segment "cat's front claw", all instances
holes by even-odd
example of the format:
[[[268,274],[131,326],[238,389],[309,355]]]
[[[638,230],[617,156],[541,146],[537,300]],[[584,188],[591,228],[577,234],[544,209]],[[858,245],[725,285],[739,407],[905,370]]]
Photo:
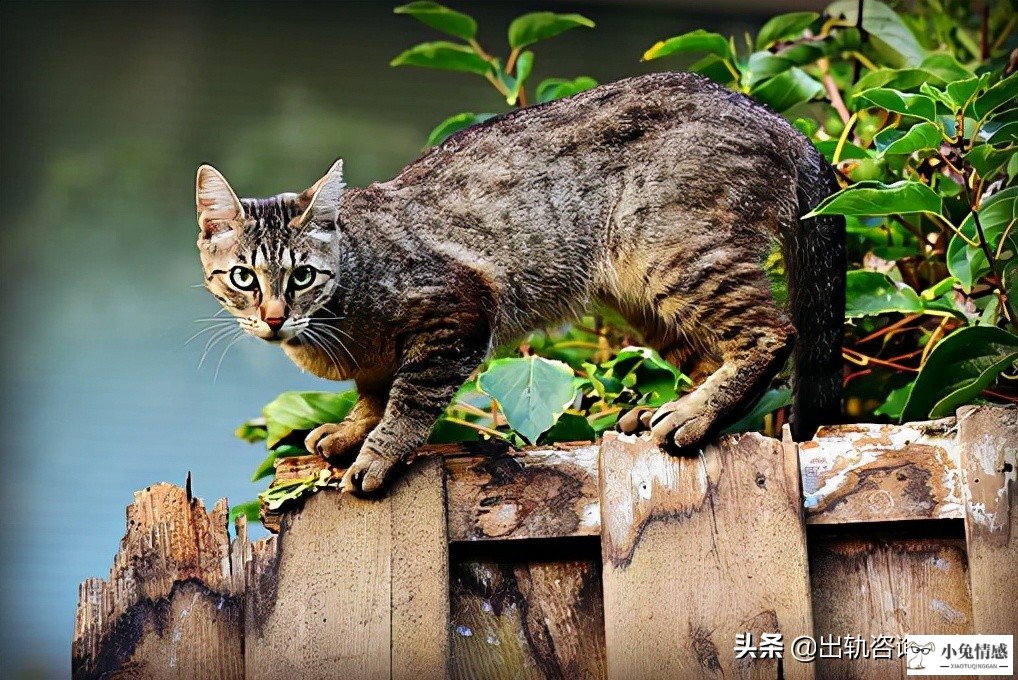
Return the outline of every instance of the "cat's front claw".
[[[394,459],[385,457],[371,450],[364,448],[344,475],[341,484],[341,489],[356,495],[373,495],[383,489],[391,475],[398,461]]]
[[[659,446],[664,445],[682,452],[688,451],[705,439],[710,431],[713,420],[696,397],[691,393],[660,407],[646,422],[650,429],[650,439]]]
[[[305,439],[305,448],[311,453],[319,455],[331,463],[338,462],[353,455],[361,446],[365,437],[364,429],[349,421],[345,421],[338,423],[326,423],[312,430]]]

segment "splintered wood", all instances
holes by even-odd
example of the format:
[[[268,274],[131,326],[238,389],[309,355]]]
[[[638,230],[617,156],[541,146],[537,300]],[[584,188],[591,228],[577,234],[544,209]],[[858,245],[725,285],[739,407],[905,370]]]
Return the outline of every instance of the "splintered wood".
[[[756,435],[725,438],[696,457],[671,457],[643,439],[611,433],[604,438],[600,466],[604,606],[609,677],[630,680],[649,678],[813,677],[811,665],[786,663],[783,670],[776,659],[735,659],[734,647],[738,633],[783,633],[785,640],[812,633],[804,525],[795,462],[787,460],[782,443]]]
[[[81,585],[72,653],[72,675],[77,678],[244,678],[243,635],[243,610],[244,576],[243,561],[232,552],[227,528],[228,508],[225,500],[220,500],[208,514],[200,500],[190,498],[185,490],[169,484],[157,484],[135,494],[135,500],[127,509],[127,532],[115,557],[109,580],[89,579]]]

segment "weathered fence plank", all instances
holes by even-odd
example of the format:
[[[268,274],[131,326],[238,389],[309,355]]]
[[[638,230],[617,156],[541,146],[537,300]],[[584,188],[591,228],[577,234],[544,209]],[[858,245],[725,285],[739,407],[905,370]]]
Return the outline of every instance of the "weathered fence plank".
[[[961,489],[954,417],[941,420],[897,426],[866,424],[841,425],[821,428],[814,440],[798,444],[806,515],[808,524],[832,524],[923,519],[957,519],[962,517]]]
[[[630,680],[667,677],[696,678],[735,677],[812,678],[812,666],[786,661],[782,670],[777,659],[735,659],[736,634],[782,633],[786,641],[812,632],[804,525],[796,464],[786,462],[786,449],[779,441],[756,435],[723,438],[697,457],[672,457],[645,441],[630,436],[609,434],[605,436],[600,463],[603,577],[608,677]]]
[[[1018,408],[965,407],[958,412],[960,443],[966,505],[965,521],[968,556],[972,588],[972,605],[975,631],[987,634],[1013,634],[1018,632],[1018,532],[1018,431]]]
[[[390,677],[391,537],[391,505],[387,502],[370,502],[342,493],[318,493],[309,499],[300,511],[285,515],[277,541],[273,583],[264,579],[248,588],[248,603],[255,616],[249,617],[245,641],[246,678],[255,679],[356,677],[372,679]]]
[[[896,536],[880,539],[844,537],[813,537],[810,546],[814,627],[818,640],[834,638],[841,642],[850,637],[864,641],[854,645],[855,653],[845,654],[842,643],[827,650],[827,656],[817,658],[817,675],[827,680],[879,680],[905,678],[905,658],[898,658],[897,642],[910,633],[933,634],[967,634],[973,631],[964,545],[960,540],[945,538],[910,538]],[[863,652],[863,645],[870,650],[879,636],[887,636],[889,641],[876,658]]]
[[[600,582],[600,565],[598,560],[565,559],[554,561],[518,561],[500,562],[465,560],[454,564],[452,595],[452,641],[450,677],[456,680],[486,680],[547,679],[551,680],[600,679],[605,677],[603,611]]]
[[[600,532],[600,516],[597,497],[597,460],[599,444],[588,444],[580,446],[565,445],[527,449],[521,452],[506,452],[486,455],[446,457],[449,536],[451,541],[578,536],[597,536]]]
[[[725,437],[697,457],[671,457],[636,436],[608,435],[603,445],[575,444],[511,451],[493,444],[427,447],[384,498],[366,501],[327,489],[291,509],[263,514],[268,525],[281,524],[280,534],[249,544],[243,520],[230,543],[225,500],[208,512],[187,490],[160,483],[137,494],[109,581],[90,579],[82,584],[71,660],[74,678],[455,678],[642,678],[675,677],[902,678],[905,670],[901,659],[866,659],[859,642],[917,633],[1011,633],[1017,628],[1018,546],[1015,503],[1018,408],[982,407],[960,410],[958,418],[903,426],[865,425],[823,428],[814,441],[796,445],[754,435]],[[737,658],[734,647],[737,634],[783,634],[785,660]],[[326,465],[316,456],[281,459],[276,480],[314,475]],[[820,645],[816,665],[791,660],[789,642],[814,632]],[[853,652],[824,649],[838,640],[855,639]],[[804,514],[810,525],[808,570]]]
[[[392,576],[391,659],[393,680],[423,680],[445,676],[449,657],[449,635],[450,585],[444,473],[441,459],[431,458],[417,461],[413,469],[393,486],[389,497],[392,504]]]
[[[135,500],[127,509],[127,528],[108,580],[90,579],[81,585],[72,654],[73,678],[217,678],[243,678],[243,566],[233,561],[227,526],[228,506],[221,499],[208,514],[200,500],[191,498],[186,490],[169,484],[157,484],[135,494]]]

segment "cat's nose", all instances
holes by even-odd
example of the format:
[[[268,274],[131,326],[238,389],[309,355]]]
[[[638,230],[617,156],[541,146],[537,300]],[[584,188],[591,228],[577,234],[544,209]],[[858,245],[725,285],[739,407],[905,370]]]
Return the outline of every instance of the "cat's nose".
[[[285,320],[283,317],[271,317],[264,320],[273,332],[277,332],[281,327],[284,324]]]

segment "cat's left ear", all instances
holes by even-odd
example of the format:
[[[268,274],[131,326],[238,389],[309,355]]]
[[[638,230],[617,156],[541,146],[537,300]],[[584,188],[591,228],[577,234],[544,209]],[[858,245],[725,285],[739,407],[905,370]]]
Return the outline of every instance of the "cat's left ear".
[[[242,204],[222,174],[210,165],[203,165],[198,168],[196,179],[196,202],[197,218],[202,238],[209,239],[229,231],[243,224],[244,220],[244,212]]]
[[[339,159],[335,162],[327,173],[311,187],[298,196],[298,205],[305,208],[299,222],[303,225],[314,223],[317,228],[324,229],[334,229],[337,221],[340,204],[345,187],[343,180],[343,160]]]

